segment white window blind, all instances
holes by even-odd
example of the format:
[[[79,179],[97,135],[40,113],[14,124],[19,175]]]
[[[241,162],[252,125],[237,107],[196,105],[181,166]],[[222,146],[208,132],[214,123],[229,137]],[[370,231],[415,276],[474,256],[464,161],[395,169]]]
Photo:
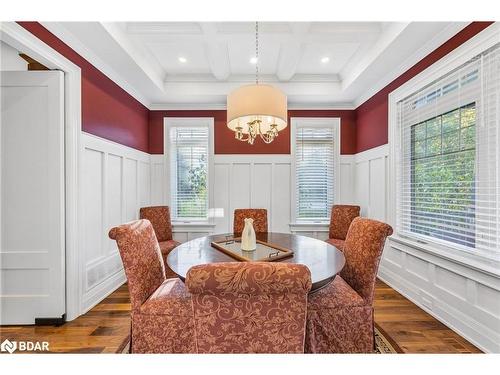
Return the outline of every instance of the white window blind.
[[[209,131],[208,127],[196,126],[197,127],[182,126],[170,128],[169,142],[170,162],[170,175],[171,209],[173,220],[189,221],[196,220],[206,220],[208,211],[207,172],[209,145]]]
[[[398,129],[396,161],[397,195],[397,229],[399,233],[421,241],[467,251],[490,258],[500,259],[500,134],[499,130],[500,74],[500,49],[498,44],[398,103]]]
[[[298,127],[296,131],[295,147],[296,205],[296,219],[300,221],[313,220],[311,221],[327,220],[330,216],[330,211],[334,201],[334,155],[335,147],[333,127]]]

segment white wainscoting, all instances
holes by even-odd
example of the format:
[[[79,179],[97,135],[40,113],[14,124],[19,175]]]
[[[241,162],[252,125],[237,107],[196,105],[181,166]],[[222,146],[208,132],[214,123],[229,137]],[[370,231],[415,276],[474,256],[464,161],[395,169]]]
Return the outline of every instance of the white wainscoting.
[[[382,221],[387,221],[388,214],[387,195],[388,171],[388,158],[389,150],[388,145],[383,145],[354,155],[354,180],[353,184],[355,197],[354,201],[361,206],[361,215]]]
[[[269,230],[275,232],[291,232],[326,240],[328,233],[328,225],[318,225],[310,226],[295,225],[290,230],[291,214],[291,155],[214,155],[214,217],[212,225],[201,225],[175,224],[173,230],[175,240],[183,241],[213,233],[225,233],[232,232],[233,220],[233,213],[235,208],[266,208],[268,212]],[[339,176],[341,197],[337,200],[342,203],[353,203],[355,199],[353,186],[354,178],[354,155],[341,155]],[[166,178],[163,155],[151,155],[152,204],[166,204],[165,189]]]
[[[140,207],[149,205],[151,200],[151,170],[155,171],[154,165],[150,165],[150,155],[145,153],[83,132],[82,141],[83,145],[82,156],[82,178],[81,189],[82,213],[80,253],[82,267],[81,306],[82,313],[86,312],[125,281],[122,264],[115,241],[108,238],[109,229],[116,225],[137,219]]]
[[[378,277],[429,313],[483,350],[489,352],[500,352],[500,278],[492,273],[473,268],[466,263],[439,256],[420,244],[394,237],[388,241],[384,251]],[[388,211],[389,153],[388,144],[355,155],[354,182],[356,200],[362,208],[362,215],[387,222],[390,216]]]

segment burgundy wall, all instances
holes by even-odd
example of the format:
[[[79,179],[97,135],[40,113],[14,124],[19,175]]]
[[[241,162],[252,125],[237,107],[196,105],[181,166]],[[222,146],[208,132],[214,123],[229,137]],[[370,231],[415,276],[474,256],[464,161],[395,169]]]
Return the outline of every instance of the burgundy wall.
[[[215,154],[290,154],[290,117],[341,117],[341,154],[354,154],[356,149],[356,122],[354,110],[292,110],[288,111],[289,120],[287,128],[281,131],[277,139],[270,144],[266,144],[262,141],[258,140],[252,145],[234,139],[234,134],[226,125],[226,110],[201,111],[193,110],[161,111],[150,111],[149,122],[150,129],[149,136],[149,152],[152,154],[163,154],[163,117],[214,117],[214,142]]]
[[[388,143],[388,94],[418,74],[475,35],[480,32],[494,22],[473,22],[420,61],[377,93],[356,109],[357,118],[356,123],[357,132],[356,139],[356,153],[364,151]]]
[[[125,91],[76,52],[37,22],[18,22],[20,25],[81,68],[82,78],[82,130],[88,133],[143,151],[148,152],[149,148],[148,139],[149,129],[148,118],[149,110]]]

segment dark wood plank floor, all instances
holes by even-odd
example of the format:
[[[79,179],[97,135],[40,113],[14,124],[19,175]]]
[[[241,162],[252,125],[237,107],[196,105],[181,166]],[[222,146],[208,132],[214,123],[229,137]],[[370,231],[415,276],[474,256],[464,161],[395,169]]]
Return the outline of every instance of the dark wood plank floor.
[[[130,306],[127,286],[123,285],[116,291],[86,314],[59,327],[47,326],[8,326],[0,327],[0,342],[7,338],[12,340],[41,341],[48,341],[52,352],[109,353],[117,352],[129,333],[130,317],[129,319]],[[375,294],[375,321],[405,353],[481,353],[478,349],[378,279]]]
[[[479,349],[460,336],[390,287],[381,281],[377,280],[374,305],[375,313],[375,321],[405,353],[482,353]]]

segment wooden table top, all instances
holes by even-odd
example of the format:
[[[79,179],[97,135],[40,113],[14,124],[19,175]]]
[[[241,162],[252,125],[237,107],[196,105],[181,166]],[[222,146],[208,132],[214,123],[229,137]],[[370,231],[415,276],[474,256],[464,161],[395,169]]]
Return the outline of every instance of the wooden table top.
[[[328,284],[342,269],[345,263],[345,259],[343,253],[333,246],[323,241],[308,237],[298,235],[283,233],[259,233],[256,235],[258,240],[278,245],[291,250],[295,253],[292,257],[280,260],[282,262],[303,264],[307,266],[311,272],[312,282],[312,291],[316,290]],[[218,235],[206,236],[183,243],[171,251],[167,258],[168,266],[184,280],[188,271],[192,266],[212,263],[238,261],[228,255],[212,247],[210,242],[217,241],[222,241],[227,238],[228,234],[220,234]]]

